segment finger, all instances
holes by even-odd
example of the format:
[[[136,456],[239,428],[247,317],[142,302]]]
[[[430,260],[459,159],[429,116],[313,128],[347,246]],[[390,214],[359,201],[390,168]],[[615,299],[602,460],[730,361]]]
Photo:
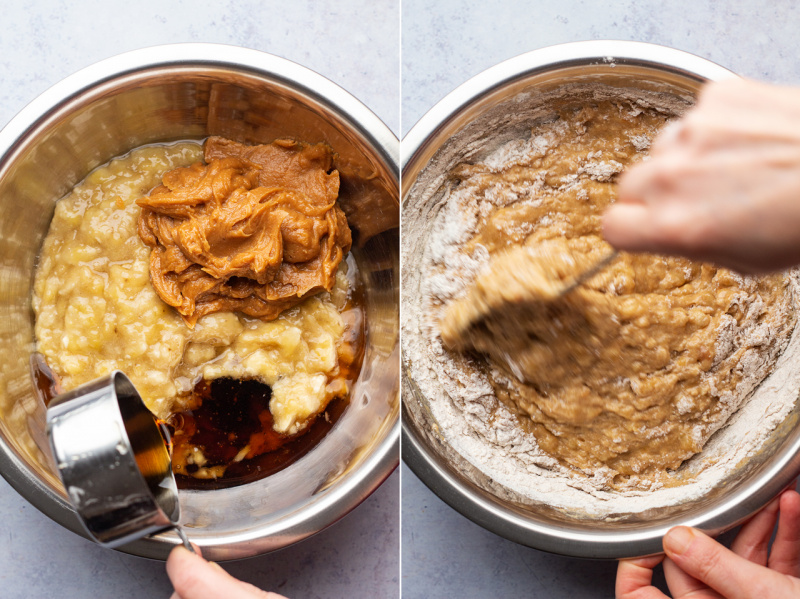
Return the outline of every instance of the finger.
[[[664,538],[663,545],[668,557],[684,572],[707,585],[729,599],[744,599],[754,597],[781,596],[780,593],[787,593],[792,591],[790,579],[778,573],[748,561],[729,550],[699,531],[682,526],[671,529]]]
[[[738,555],[758,565],[766,566],[768,562],[769,548],[769,542],[778,517],[779,498],[776,498],[743,525],[731,546],[731,550]]]
[[[691,597],[693,599],[724,599],[717,592],[710,588],[704,583],[694,578],[682,570],[670,559],[666,558],[663,563],[664,573],[669,589],[673,596],[673,599],[679,599]]]
[[[678,247],[682,253],[687,253],[692,246],[693,225],[691,210],[677,209],[671,206],[651,206],[643,204],[621,204],[617,203],[609,207],[603,216],[603,237],[612,245],[621,250],[660,253],[674,253]]]
[[[167,573],[173,585],[176,594],[182,599],[214,599],[231,595],[243,599],[257,599],[276,598],[280,596],[262,591],[253,586],[238,580],[228,574],[217,564],[205,560],[201,557],[190,552],[182,546],[178,546],[171,552],[167,561]]]
[[[627,170],[623,171],[618,180],[617,195],[615,205],[626,204],[645,204],[652,195],[653,189],[659,187],[657,176],[659,159],[652,159],[648,161],[639,163]],[[655,162],[656,166],[652,167]]]
[[[620,560],[618,567],[615,589],[615,599],[668,599],[663,593],[651,585],[654,568],[664,559],[663,555],[643,558]]]
[[[661,131],[653,141],[650,150],[650,156],[656,156],[665,152],[674,150],[680,144],[681,140],[685,134],[685,124],[683,120],[675,120],[667,124]]]
[[[654,205],[632,204],[616,204],[609,207],[603,217],[603,234],[605,239],[615,247],[622,250],[684,256],[691,259],[703,258],[707,261],[714,258],[718,252],[715,240],[720,236],[714,231],[715,221],[710,218],[708,207],[695,205],[687,206],[674,203],[663,203]],[[727,258],[730,252],[722,251]]]
[[[640,250],[649,245],[650,241],[648,233],[651,219],[651,211],[648,206],[640,204],[622,204],[618,203],[609,207],[603,216],[602,222],[603,236],[609,243],[619,249],[628,250]]]
[[[777,532],[769,559],[769,567],[774,570],[783,574],[796,577],[800,576],[800,494],[793,490],[787,490],[782,493],[779,499],[780,513],[780,518]]]
[[[670,151],[662,153],[648,160],[635,164],[620,175],[618,183],[616,204],[649,204],[653,205],[663,203],[666,198],[672,198],[680,195],[679,191],[686,188],[686,178],[697,172],[697,161],[689,158],[685,152]]]

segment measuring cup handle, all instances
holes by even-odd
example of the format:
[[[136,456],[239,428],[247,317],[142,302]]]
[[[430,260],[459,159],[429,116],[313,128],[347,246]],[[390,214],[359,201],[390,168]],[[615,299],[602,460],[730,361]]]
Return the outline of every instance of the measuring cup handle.
[[[193,546],[190,542],[187,536],[183,530],[178,524],[174,528],[184,547],[191,552],[197,554]]]

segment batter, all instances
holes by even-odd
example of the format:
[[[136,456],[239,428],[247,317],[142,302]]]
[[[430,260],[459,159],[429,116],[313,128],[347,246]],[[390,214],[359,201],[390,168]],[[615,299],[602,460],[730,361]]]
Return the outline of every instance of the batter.
[[[534,435],[539,446],[566,466],[587,473],[603,467],[615,472],[610,485],[626,484],[632,475],[656,481],[699,451],[749,389],[742,389],[743,371],[756,369],[764,375],[789,338],[795,319],[786,280],[778,275],[761,279],[742,278],[732,272],[678,258],[621,254],[597,275],[562,298],[555,297],[563,282],[613,251],[600,237],[602,211],[616,198],[615,175],[645,156],[650,141],[670,116],[629,102],[600,101],[576,108],[563,108],[556,120],[534,131],[531,139],[543,134],[549,142],[526,153],[499,151],[480,164],[460,166],[454,173],[459,195],[470,194],[479,207],[476,234],[462,243],[465,256],[488,253],[481,271],[463,293],[442,307],[441,338],[450,351],[476,351],[498,398],[516,414],[522,427]]]

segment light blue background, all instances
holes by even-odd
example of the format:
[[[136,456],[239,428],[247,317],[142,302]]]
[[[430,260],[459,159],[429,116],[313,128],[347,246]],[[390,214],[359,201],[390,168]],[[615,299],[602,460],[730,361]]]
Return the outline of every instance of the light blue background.
[[[231,44],[267,51],[305,65],[341,85],[372,109],[397,135],[399,128],[399,1],[269,2],[254,0],[188,0],[82,1],[6,2],[0,10],[0,128],[26,104],[52,84],[83,67],[124,51],[157,44],[194,41]],[[58,526],[21,498],[4,480],[0,484],[0,598],[58,597],[62,599],[168,597],[172,591],[163,564],[103,549]],[[295,598],[351,598],[398,597],[399,568],[399,474],[395,472],[373,496],[343,520],[315,537],[280,552],[223,566],[235,575],[266,590],[273,590]]]
[[[617,39],[653,42],[685,50],[712,60],[740,74],[775,82],[800,84],[800,49],[796,41],[800,14],[793,1],[715,0],[674,1],[648,0],[594,2],[590,0],[531,1],[450,1],[402,0],[402,135],[432,106],[461,83],[498,62],[547,45],[590,39]],[[549,599],[613,597],[616,563],[570,559],[536,551],[502,539],[472,523],[438,499],[404,465],[402,469],[402,586],[404,599],[519,597]]]

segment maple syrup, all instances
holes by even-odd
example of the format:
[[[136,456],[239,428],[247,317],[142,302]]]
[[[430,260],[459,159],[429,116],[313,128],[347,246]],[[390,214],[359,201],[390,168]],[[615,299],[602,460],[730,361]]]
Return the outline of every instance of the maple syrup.
[[[47,407],[54,398],[62,392],[60,381],[57,376],[48,365],[43,355],[37,352],[31,355],[30,364],[33,381],[38,398]]]
[[[310,451],[329,431],[341,415],[348,403],[345,397],[334,398],[323,413],[319,415],[306,428],[296,435],[282,435],[272,430],[273,419],[269,410],[270,388],[262,382],[252,379],[219,378],[211,381],[202,380],[195,386],[194,393],[201,402],[200,407],[173,415],[168,422],[174,443],[173,468],[179,488],[190,489],[213,489],[241,485],[270,475],[292,464]],[[204,458],[202,469],[225,468],[221,477],[199,478],[194,476],[200,468],[197,464],[189,463],[181,457],[191,455],[194,448],[200,449]]]

